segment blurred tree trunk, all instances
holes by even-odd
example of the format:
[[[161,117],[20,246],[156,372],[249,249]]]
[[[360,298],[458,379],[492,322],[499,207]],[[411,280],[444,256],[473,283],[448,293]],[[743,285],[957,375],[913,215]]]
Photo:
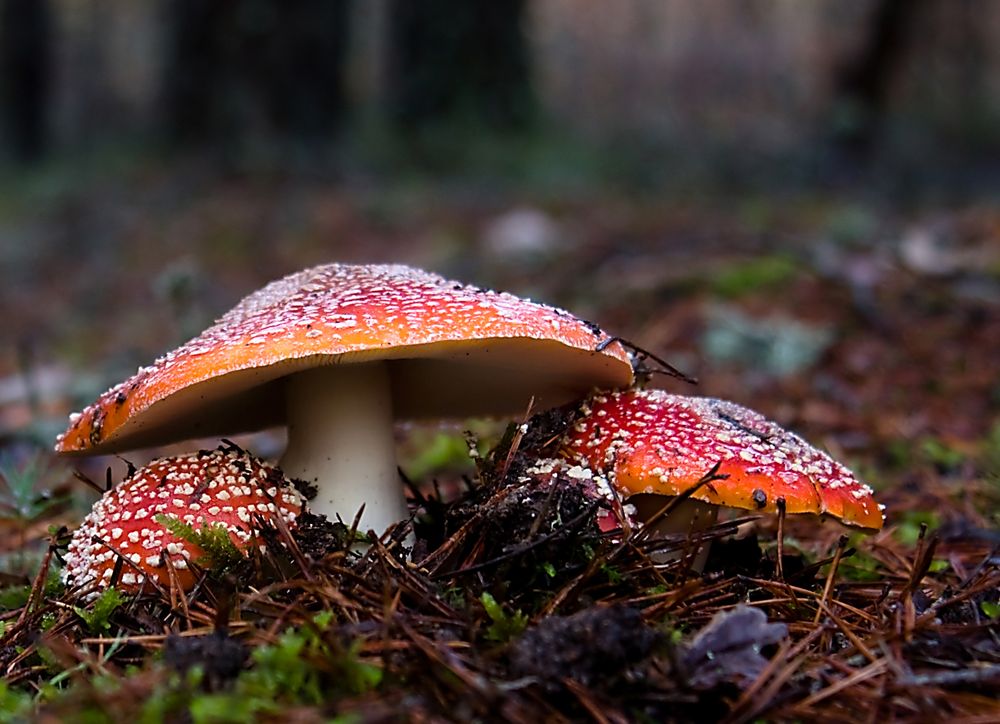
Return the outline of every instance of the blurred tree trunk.
[[[336,131],[344,112],[343,71],[348,34],[348,0],[170,0],[167,5],[169,25],[164,85],[165,118],[169,134],[174,140],[195,142],[216,141],[238,142],[262,136],[310,141],[326,139]]]
[[[5,140],[16,160],[26,162],[35,160],[43,154],[47,139],[47,113],[50,72],[51,17],[48,3],[44,0],[0,0],[0,95],[0,122]]]
[[[472,120],[500,128],[510,128],[522,125],[530,118],[532,106],[528,51],[523,31],[526,4],[524,0],[491,0],[487,2],[471,2],[467,0],[391,0],[389,11],[388,105],[391,117],[404,127],[420,126],[447,119]]]
[[[878,138],[893,81],[910,48],[910,35],[924,0],[879,0],[874,9],[865,37],[856,54],[841,64],[835,79],[835,100],[844,122],[835,130],[834,142],[840,151],[850,156],[865,157],[870,155]]]

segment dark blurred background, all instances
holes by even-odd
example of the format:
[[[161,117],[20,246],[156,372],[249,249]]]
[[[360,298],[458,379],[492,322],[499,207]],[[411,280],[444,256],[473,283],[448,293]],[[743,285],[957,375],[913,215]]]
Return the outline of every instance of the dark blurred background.
[[[832,0],[807,3],[759,0],[744,3],[629,0],[609,5],[592,0],[506,0],[499,2],[363,0],[225,0],[209,3],[192,0],[3,0],[0,7],[4,157],[12,166],[77,157],[109,146],[173,154],[194,147],[228,170],[246,171],[260,164],[328,169],[347,159],[366,167],[379,151],[440,172],[464,165],[477,150],[453,134],[544,134],[545,145],[583,143],[594,153],[611,151],[617,166],[605,170],[626,180],[687,185],[683,173],[735,185],[760,182],[821,183],[855,178],[856,164],[887,163],[940,178],[959,169],[995,174],[984,155],[1000,148],[998,90],[1000,7],[975,0]]]
[[[995,443],[1000,460],[1000,398],[996,357],[1000,335],[1000,3],[975,0],[754,0],[653,0],[421,0],[0,0],[0,441],[48,445],[67,412],[193,334],[266,280],[327,261],[401,261],[565,306],[661,354],[702,379],[701,391],[749,403],[853,459],[889,465],[912,453],[965,455]]]

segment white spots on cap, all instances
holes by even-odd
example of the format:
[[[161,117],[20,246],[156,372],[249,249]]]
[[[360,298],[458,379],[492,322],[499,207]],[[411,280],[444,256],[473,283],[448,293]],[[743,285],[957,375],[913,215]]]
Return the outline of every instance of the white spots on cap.
[[[624,495],[640,492],[675,494],[699,481],[717,462],[730,479],[716,481],[695,493],[695,497],[748,509],[760,508],[752,498],[757,484],[766,485],[766,506],[773,511],[776,497],[812,502],[816,513],[830,513],[848,522],[874,527],[868,508],[874,493],[846,468],[799,437],[753,411],[731,402],[710,398],[673,395],[660,390],[630,391],[596,394],[580,405],[580,416],[564,440],[564,452],[569,459],[629,479]]]
[[[353,318],[343,319],[339,321],[325,321],[325,326],[334,329],[349,329],[358,326],[358,320]]]
[[[258,515],[266,522],[277,515],[288,525],[293,525],[302,505],[302,499],[273,466],[237,449],[220,449],[193,455],[155,460],[101,498],[73,536],[67,552],[63,580],[75,586],[108,586],[120,552],[126,561],[118,583],[125,588],[139,586],[148,574],[164,586],[171,585],[160,563],[163,555],[169,556],[171,564],[178,570],[187,570],[187,560],[197,560],[202,554],[195,546],[174,536],[155,519],[157,512],[167,512],[166,500],[171,505],[169,516],[186,522],[196,529],[206,525],[224,525],[235,542],[241,545],[250,539]],[[224,495],[229,504],[204,506],[199,503],[213,503]]]
[[[603,355],[609,362],[607,384],[619,384],[631,377],[631,366],[620,344],[612,344],[598,354],[594,349],[609,336],[563,310],[516,297],[508,293],[485,290],[446,279],[435,274],[399,265],[351,265],[329,264],[308,269],[276,281],[249,295],[206,331],[104,394],[71,423],[64,442],[70,449],[86,449],[100,444],[131,416],[140,415],[154,403],[196,383],[236,371],[274,366],[296,358],[312,357],[325,362],[339,355],[366,351],[365,359],[432,356],[436,344],[464,342],[474,346],[491,339],[518,339],[557,342],[573,350]],[[127,397],[127,414],[112,415]],[[529,377],[534,371],[529,368],[520,372]],[[427,345],[425,354],[416,350]]]

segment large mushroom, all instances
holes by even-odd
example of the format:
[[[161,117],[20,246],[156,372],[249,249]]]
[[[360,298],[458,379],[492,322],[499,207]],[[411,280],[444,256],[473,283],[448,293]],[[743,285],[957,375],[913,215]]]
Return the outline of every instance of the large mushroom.
[[[586,481],[595,480],[628,503],[638,523],[647,520],[665,506],[667,498],[688,493],[714,469],[718,477],[697,488],[656,529],[663,534],[710,526],[721,506],[763,512],[775,512],[782,504],[786,513],[831,516],[846,524],[875,530],[883,526],[882,506],[875,502],[872,489],[858,480],[851,471],[799,437],[753,411],[732,402],[710,398],[674,395],[661,390],[631,390],[595,393],[577,407],[577,418],[559,442],[563,471]]]
[[[292,274],[248,296],[208,330],[111,389],[80,413],[72,415],[69,428],[59,438],[55,449],[66,454],[111,452],[199,437],[235,433],[288,423],[288,446],[280,465],[288,475],[315,483],[319,492],[311,507],[315,512],[350,519],[364,505],[363,528],[381,531],[407,514],[397,475],[392,427],[394,419],[522,413],[533,398],[536,409],[564,404],[596,387],[615,388],[630,385],[633,371],[626,351],[597,327],[556,308],[450,281],[434,274],[402,266],[359,266],[330,264]]]
[[[257,537],[262,524],[278,527],[277,518],[291,528],[302,508],[301,496],[275,467],[239,449],[231,447],[174,457],[160,458],[133,472],[128,479],[103,495],[73,535],[65,558],[64,581],[90,594],[111,584],[130,593],[140,591],[153,582],[170,588],[172,578],[183,591],[192,588],[196,580],[189,563],[198,561],[205,552],[193,541],[177,537],[162,521],[172,518],[196,531],[206,526],[222,526],[237,549],[245,550]],[[112,580],[118,567],[118,580]]]

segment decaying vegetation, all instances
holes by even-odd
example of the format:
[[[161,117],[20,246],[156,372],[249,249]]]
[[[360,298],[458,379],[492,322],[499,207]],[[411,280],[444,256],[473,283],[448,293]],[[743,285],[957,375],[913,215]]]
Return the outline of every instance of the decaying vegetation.
[[[566,720],[627,721],[798,719],[823,721],[939,718],[983,722],[995,720],[1000,679],[1000,562],[997,541],[984,520],[930,534],[914,515],[915,541],[890,530],[872,537],[795,520],[731,519],[702,534],[654,542],[637,531],[600,532],[593,518],[597,505],[570,480],[540,481],[525,472],[551,442],[560,419],[551,413],[523,437],[517,425],[478,463],[476,475],[453,501],[418,493],[417,516],[363,550],[349,527],[308,516],[290,541],[278,530],[265,535],[266,551],[246,558],[231,555],[224,536],[203,545],[217,566],[188,596],[174,590],[128,598],[112,589],[85,606],[57,583],[58,559],[66,538],[64,528],[53,534],[35,581],[21,589],[22,603],[12,606],[13,587],[6,590],[1,657],[7,679],[0,705],[14,720],[37,709],[40,721],[189,720],[199,722],[261,720],[321,721],[340,714],[367,720]],[[708,568],[701,576],[689,568],[698,546],[715,538]],[[985,507],[996,502],[994,489],[970,487],[967,498]],[[668,546],[682,555],[668,564],[654,564],[649,553]],[[933,492],[893,503],[915,512],[926,506]],[[411,556],[405,544],[412,525],[418,536]]]
[[[998,216],[992,209],[898,215],[809,201],[748,201],[735,219],[732,205],[677,206],[620,198],[612,205],[567,201],[548,212],[578,239],[574,253],[530,272],[487,255],[439,264],[475,264],[469,276],[502,289],[537,287],[540,297],[562,304],[655,351],[703,381],[697,390],[654,375],[673,391],[726,397],[761,411],[848,462],[888,508],[886,529],[873,537],[828,523],[771,516],[732,519],[701,535],[716,539],[703,575],[688,570],[697,540],[680,537],[667,543],[685,554],[676,562],[654,566],[647,555],[658,545],[631,531],[602,535],[591,520],[591,502],[572,486],[519,480],[553,435],[527,434],[510,456],[511,437],[481,459],[468,482],[430,454],[470,460],[462,435],[408,436],[400,460],[413,478],[415,550],[407,556],[407,528],[363,553],[351,549],[349,530],[307,518],[290,548],[279,531],[263,553],[207,579],[190,595],[107,596],[82,604],[58,583],[60,547],[82,516],[84,484],[46,452],[65,415],[137,364],[204,326],[204,298],[220,309],[264,281],[248,269],[298,268],[330,259],[328,219],[342,239],[371,241],[386,259],[427,264],[408,239],[475,238],[494,212],[409,200],[419,217],[369,211],[333,187],[312,190],[301,241],[267,223],[297,208],[293,192],[237,184],[181,206],[145,211],[144,195],[171,198],[155,180],[133,184],[135,228],[124,235],[119,216],[91,211],[84,218],[126,244],[125,262],[102,266],[101,256],[33,275],[30,296],[5,266],[6,349],[41,336],[38,353],[5,362],[4,381],[20,376],[33,383],[26,398],[7,397],[0,407],[0,664],[0,710],[7,719],[55,721],[316,721],[334,718],[442,720],[753,721],[997,721],[1000,680],[1000,477],[996,351],[1000,346],[996,260]],[[160,271],[140,244],[159,224],[196,231],[174,234],[178,251],[196,247],[186,266]],[[125,464],[110,458],[82,471],[104,489],[104,464],[122,478]],[[209,269],[230,270],[223,281],[199,282]],[[97,210],[127,203],[106,191]],[[233,236],[229,246],[207,244],[222,229]],[[157,273],[169,294],[151,303]],[[80,370],[100,371],[108,378],[88,380]],[[49,215],[35,224],[52,237]],[[758,214],[766,233],[751,230]]]

